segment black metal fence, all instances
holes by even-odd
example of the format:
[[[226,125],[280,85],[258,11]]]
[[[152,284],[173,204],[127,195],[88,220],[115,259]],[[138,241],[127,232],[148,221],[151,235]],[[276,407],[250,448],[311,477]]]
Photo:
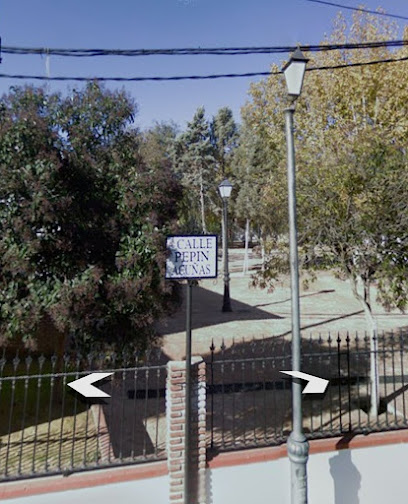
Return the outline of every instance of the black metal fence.
[[[47,357],[27,355],[0,359],[0,481],[62,473],[165,459],[167,425],[165,408],[166,366],[164,357],[160,353],[151,352],[145,356],[105,355]],[[302,339],[302,371],[330,381],[325,395],[303,395],[303,425],[308,438],[321,438],[353,433],[364,433],[408,427],[407,411],[408,369],[408,333],[401,331],[397,333],[383,333],[373,341],[366,335],[320,337],[316,334]],[[280,372],[291,369],[291,341],[282,337],[260,340],[242,341],[216,348],[213,344],[207,357],[207,417],[208,447],[216,452],[250,447],[275,445],[285,442],[292,429],[291,378]],[[85,399],[68,387],[68,383],[93,371],[110,371],[114,376],[96,385],[112,397],[98,400]],[[374,368],[378,381],[380,401],[377,416],[372,408],[372,389],[370,375]]]
[[[7,480],[58,473],[68,474],[74,471],[161,459],[165,457],[165,396],[166,365],[156,365],[145,356],[141,359],[137,356],[122,355],[76,356],[50,357],[25,355],[8,360],[4,355],[0,362],[0,480]],[[66,384],[94,371],[114,372],[112,378],[98,383],[97,387],[109,394],[110,398],[95,400],[85,399]]]
[[[330,335],[324,338],[319,335],[312,335],[302,338],[302,372],[329,379],[329,385],[324,395],[303,394],[303,423],[306,436],[310,439],[342,435],[348,433],[366,433],[407,427],[408,375],[404,374],[408,366],[408,334],[402,330],[397,333],[382,333],[372,340],[366,335]],[[292,429],[291,378],[279,372],[291,369],[291,341],[280,338],[235,342],[230,347],[223,343],[219,349],[212,344],[207,362],[209,446],[216,452],[250,447],[274,445],[285,442]],[[378,416],[371,407],[371,369],[375,370],[379,392]]]

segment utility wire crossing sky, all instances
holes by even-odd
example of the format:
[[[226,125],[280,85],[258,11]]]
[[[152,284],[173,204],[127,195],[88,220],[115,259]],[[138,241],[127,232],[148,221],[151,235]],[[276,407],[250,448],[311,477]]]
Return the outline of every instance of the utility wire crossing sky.
[[[226,56],[239,55],[289,53],[294,51],[299,47],[302,51],[311,52],[318,52],[345,49],[349,50],[386,47],[400,47],[408,45],[408,40],[399,40],[375,41],[360,43],[347,43],[331,44],[284,46],[256,47],[237,47],[189,48],[146,49],[73,49],[34,47],[21,47],[3,46],[1,52],[8,54],[21,55],[36,55],[74,57],[124,56],[128,57],[160,55],[171,56],[182,55],[219,55]]]
[[[123,82],[142,81],[168,81],[218,79],[223,78],[232,78],[260,76],[279,75],[283,73],[283,70],[271,72],[254,72],[231,74],[190,75],[180,76],[156,76],[134,77],[121,77],[117,76],[109,77],[99,76],[89,77],[67,76],[57,76],[21,75],[0,74],[0,78],[19,79],[28,79],[46,81],[79,81],[79,82],[96,80],[103,81]],[[354,67],[361,67],[380,64],[408,61],[408,57],[392,58],[376,60],[365,62],[348,63],[335,65],[312,67],[306,68],[306,71],[318,71],[349,68]]]
[[[328,6],[335,7],[348,10],[357,11],[382,16],[399,19],[404,20],[408,20],[408,16],[404,16],[396,14],[387,13],[384,11],[372,10],[366,9],[362,7],[355,7],[328,1],[322,0],[303,0],[306,1],[321,4]]]
[[[284,2],[265,0],[222,2],[218,0],[121,0],[119,4],[106,0],[91,2],[76,0],[64,3],[47,0],[37,3],[30,0],[3,0],[1,34],[3,45],[0,84],[0,93],[9,93],[10,86],[27,84],[44,86],[47,92],[69,93],[82,82],[97,78],[106,82],[106,88],[113,89],[120,84],[138,104],[137,126],[143,128],[152,126],[157,121],[174,121],[184,128],[186,121],[190,121],[199,106],[204,106],[208,119],[224,106],[231,107],[236,120],[240,121],[240,109],[247,101],[250,84],[269,75],[270,64],[275,63],[280,67],[299,43],[303,51],[312,52],[331,49],[318,46],[331,33],[333,21],[340,9],[349,24],[353,10],[362,10],[355,1],[342,0],[344,3],[292,0]],[[366,16],[387,22],[387,17],[397,28],[390,49],[404,46],[402,27],[396,22],[408,18],[408,5],[405,0],[387,0],[386,7],[390,14],[385,18],[383,11],[377,12],[377,0],[365,0],[364,10],[374,11]],[[374,60],[365,64],[380,64]]]

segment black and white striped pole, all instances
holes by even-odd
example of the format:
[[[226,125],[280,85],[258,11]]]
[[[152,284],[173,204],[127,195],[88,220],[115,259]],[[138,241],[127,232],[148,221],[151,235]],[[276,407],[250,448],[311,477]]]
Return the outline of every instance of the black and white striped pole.
[[[292,313],[292,372],[300,372],[301,358],[299,283],[299,270],[297,238],[296,199],[296,183],[294,137],[293,132],[293,119],[295,108],[295,103],[301,92],[307,60],[298,47],[283,69],[286,81],[290,103],[289,107],[285,111],[285,121],[287,145],[287,165],[288,187],[289,221],[290,255]],[[292,407],[293,429],[288,439],[287,446],[291,467],[291,504],[307,504],[307,465],[309,446],[303,431],[302,418],[302,385],[298,379],[293,379],[292,384]]]

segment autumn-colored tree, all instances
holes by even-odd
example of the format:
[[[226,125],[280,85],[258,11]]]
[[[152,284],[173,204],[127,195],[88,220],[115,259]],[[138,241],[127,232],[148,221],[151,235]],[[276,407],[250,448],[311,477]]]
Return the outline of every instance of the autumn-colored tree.
[[[302,264],[307,270],[319,266],[331,267],[350,281],[352,292],[364,310],[371,335],[372,356],[376,348],[376,327],[370,299],[370,287],[374,282],[378,285],[379,299],[387,307],[397,307],[403,310],[407,304],[407,279],[406,274],[408,237],[407,178],[407,162],[405,151],[408,128],[404,105],[408,97],[406,87],[402,83],[407,80],[408,66],[403,62],[307,73],[302,94],[297,103],[295,138],[297,162],[299,244],[305,255],[301,255]],[[271,76],[268,80],[252,87],[252,102],[247,105],[245,112],[252,126],[268,133],[266,141],[281,153],[281,160],[276,169],[283,175],[275,180],[279,187],[265,194],[270,205],[278,205],[287,194],[286,183],[283,126],[286,91],[283,79]],[[341,16],[336,19],[333,32],[324,43],[363,42],[396,39],[396,26],[383,18],[358,12],[349,27]],[[320,52],[310,56],[309,66],[327,66],[376,60],[407,55],[407,48],[402,48],[392,55],[387,47],[361,50]],[[372,390],[371,415],[378,414],[378,375],[374,358],[371,365]],[[272,259],[263,277],[275,281],[282,263]]]

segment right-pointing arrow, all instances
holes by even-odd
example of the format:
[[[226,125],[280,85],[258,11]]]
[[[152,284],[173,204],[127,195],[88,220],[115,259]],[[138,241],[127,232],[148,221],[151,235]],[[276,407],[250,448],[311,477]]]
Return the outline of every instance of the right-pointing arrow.
[[[296,378],[307,380],[309,382],[304,389],[302,393],[304,394],[311,393],[324,393],[327,387],[329,380],[324,379],[298,371],[281,371],[281,372],[292,376]]]
[[[70,387],[85,397],[90,398],[110,397],[110,395],[100,390],[92,385],[92,383],[96,382],[115,373],[109,372],[111,373],[92,373],[88,375],[67,384]]]

